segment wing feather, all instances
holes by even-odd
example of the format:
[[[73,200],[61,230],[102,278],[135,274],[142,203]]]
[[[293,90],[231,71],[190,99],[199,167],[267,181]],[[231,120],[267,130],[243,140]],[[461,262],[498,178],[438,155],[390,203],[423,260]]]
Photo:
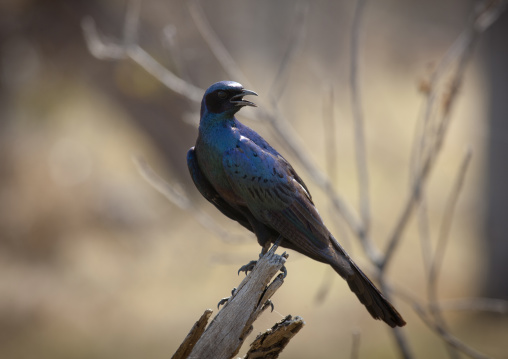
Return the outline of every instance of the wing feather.
[[[247,138],[242,136],[235,148],[226,152],[223,157],[223,168],[233,190],[245,203],[255,218],[279,233],[288,241],[295,245],[290,247],[318,260],[329,252],[323,249],[331,246],[329,234],[312,202],[309,192],[288,162],[280,155],[271,153]]]
[[[206,178],[199,167],[196,156],[196,152],[193,146],[187,153],[187,163],[191,176],[196,187],[203,196],[206,199],[225,215],[231,219],[235,220],[248,230],[253,231],[253,228],[245,216],[239,211],[232,206],[219,195],[219,194]]]

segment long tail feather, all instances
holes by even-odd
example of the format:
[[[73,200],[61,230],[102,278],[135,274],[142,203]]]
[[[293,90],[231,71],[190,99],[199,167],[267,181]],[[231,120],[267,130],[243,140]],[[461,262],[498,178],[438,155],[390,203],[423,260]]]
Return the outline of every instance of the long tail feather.
[[[352,292],[354,292],[360,301],[367,309],[374,319],[378,319],[382,320],[393,328],[397,326],[403,327],[406,323],[402,317],[389,301],[383,295],[370,280],[353,261],[336,240],[332,236],[331,240],[339,255],[341,256],[340,260],[333,264],[331,264],[335,271],[346,280]]]

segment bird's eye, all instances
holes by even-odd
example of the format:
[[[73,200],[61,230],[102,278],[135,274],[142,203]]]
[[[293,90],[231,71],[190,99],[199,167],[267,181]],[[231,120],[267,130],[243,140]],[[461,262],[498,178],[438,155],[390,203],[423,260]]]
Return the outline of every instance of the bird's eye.
[[[223,91],[218,91],[217,96],[221,99],[226,99],[228,95],[227,96],[227,92]]]

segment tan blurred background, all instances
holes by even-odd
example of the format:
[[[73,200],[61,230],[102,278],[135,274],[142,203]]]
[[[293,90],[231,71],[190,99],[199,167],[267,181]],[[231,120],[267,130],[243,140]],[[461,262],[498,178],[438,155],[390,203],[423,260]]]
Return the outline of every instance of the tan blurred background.
[[[197,135],[198,105],[164,87],[131,61],[100,61],[88,53],[80,25],[84,16],[91,16],[102,33],[120,39],[127,1],[4,0],[0,6],[0,354],[2,358],[169,358],[205,308],[212,308],[240,282],[236,269],[258,255],[260,249],[254,237],[218,213],[197,194],[188,175],[185,158]],[[428,187],[430,234],[435,244],[446,202],[464,152],[471,147],[474,156],[457,207],[439,286],[440,299],[486,296],[508,299],[506,256],[506,193],[501,193],[506,179],[506,152],[493,146],[508,142],[506,123],[507,67],[506,14],[481,40],[469,65],[447,139]],[[464,27],[474,3],[457,0],[417,2],[389,0],[371,2],[366,9],[360,62],[373,213],[372,237],[382,249],[408,194],[410,151],[417,117],[425,97],[417,88]],[[325,0],[310,2],[303,48],[289,74],[288,86],[277,106],[299,133],[317,166],[325,171],[325,105],[332,87],[335,95],[337,176],[334,185],[356,211],[358,199],[349,86],[349,41],[354,2]],[[288,314],[303,316],[307,324],[281,356],[285,358],[349,358],[353,333],[361,332],[360,358],[391,358],[398,354],[386,325],[373,321],[342,281],[331,274],[332,269],[290,252],[287,281],[274,297],[275,312],[265,313],[255,325],[253,336]],[[262,107],[269,105],[266,95],[290,40],[296,10],[294,1],[211,1],[202,4],[210,22],[260,96],[255,101]],[[164,65],[201,89],[227,77],[199,34],[184,1],[145,0],[141,5],[138,43]],[[508,358],[508,319],[504,316],[462,312],[445,312],[452,332],[468,344],[497,358]],[[132,155],[142,155],[168,182],[180,187],[227,231],[241,238],[232,242],[201,226],[194,216],[166,200],[143,180],[132,161]],[[389,280],[425,301],[425,272],[414,219],[389,269]],[[408,304],[396,297],[395,303],[408,322],[406,333],[416,358],[439,358],[448,356],[443,343],[419,319]],[[325,220],[338,238],[340,230],[326,197],[292,157],[282,148],[308,185]],[[355,238],[340,238],[359,264],[371,269]],[[244,121],[278,147],[278,141],[262,121]],[[328,294],[322,303],[315,302],[320,287],[333,276]],[[257,109],[244,109],[254,116]]]

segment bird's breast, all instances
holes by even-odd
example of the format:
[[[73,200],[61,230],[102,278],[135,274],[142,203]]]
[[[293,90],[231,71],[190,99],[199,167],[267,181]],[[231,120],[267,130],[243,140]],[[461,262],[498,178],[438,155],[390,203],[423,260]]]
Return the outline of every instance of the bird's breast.
[[[238,141],[238,137],[236,133],[227,129],[221,128],[216,129],[210,129],[205,133],[200,133],[196,145],[196,149],[198,164],[205,176],[219,194],[227,201],[231,204],[245,205],[244,201],[235,193],[231,185],[223,168],[223,157],[225,152],[235,147]]]

